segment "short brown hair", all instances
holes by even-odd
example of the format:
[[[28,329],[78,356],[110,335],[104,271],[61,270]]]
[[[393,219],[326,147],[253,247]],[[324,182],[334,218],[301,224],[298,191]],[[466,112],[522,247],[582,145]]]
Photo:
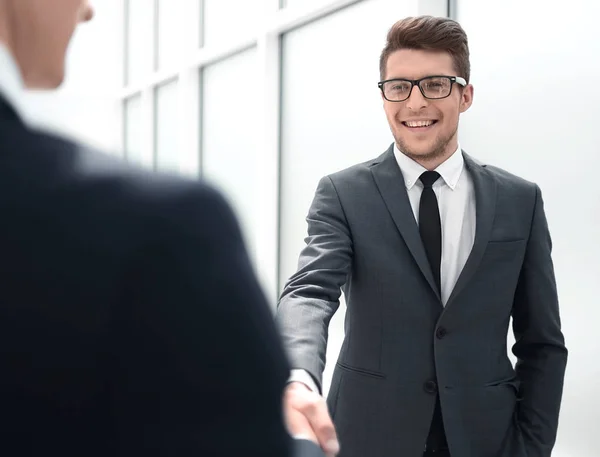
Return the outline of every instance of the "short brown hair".
[[[468,83],[470,78],[470,67],[468,41],[465,31],[456,21],[444,17],[421,16],[405,18],[395,23],[388,32],[386,44],[380,56],[380,76],[382,80],[385,78],[387,62],[390,55],[394,52],[403,49],[441,51],[449,53],[452,57],[457,75],[464,78]]]

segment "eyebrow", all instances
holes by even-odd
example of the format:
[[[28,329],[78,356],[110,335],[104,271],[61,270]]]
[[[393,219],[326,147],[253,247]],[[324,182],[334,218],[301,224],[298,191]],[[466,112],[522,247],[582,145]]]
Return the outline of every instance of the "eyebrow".
[[[438,73],[432,73],[424,75],[419,77],[413,78],[405,76],[386,77],[386,80],[402,79],[409,80],[417,80],[429,77],[442,76],[452,77],[456,76],[455,74],[451,73],[445,73],[442,72]]]

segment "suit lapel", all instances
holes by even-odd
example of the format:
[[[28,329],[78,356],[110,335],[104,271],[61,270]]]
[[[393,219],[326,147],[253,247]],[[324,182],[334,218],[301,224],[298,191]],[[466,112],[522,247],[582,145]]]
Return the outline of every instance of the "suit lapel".
[[[472,250],[449,298],[446,307],[451,304],[468,283],[477,269],[481,261],[491,235],[492,227],[496,210],[496,182],[492,175],[488,172],[484,165],[480,165],[469,156],[463,152],[466,167],[472,179],[474,187],[476,202],[476,227],[474,243]]]
[[[434,280],[411,206],[406,189],[404,179],[395,157],[392,145],[378,160],[371,168],[375,182],[391,216],[416,262],[430,286],[440,300],[440,295]]]

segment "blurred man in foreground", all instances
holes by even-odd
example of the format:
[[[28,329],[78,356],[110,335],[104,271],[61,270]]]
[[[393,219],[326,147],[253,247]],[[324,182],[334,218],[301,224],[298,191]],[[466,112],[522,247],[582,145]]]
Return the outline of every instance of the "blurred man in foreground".
[[[0,390],[1,442],[5,455],[108,456],[291,456],[291,441],[282,416],[282,396],[289,369],[270,313],[250,265],[235,218],[221,196],[203,184],[131,170],[122,163],[52,135],[33,130],[19,116],[22,88],[52,89],[62,84],[66,49],[78,22],[90,20],[93,12],[85,0],[0,0],[0,243],[2,280],[0,288]],[[244,375],[251,372],[255,382],[249,383]]]

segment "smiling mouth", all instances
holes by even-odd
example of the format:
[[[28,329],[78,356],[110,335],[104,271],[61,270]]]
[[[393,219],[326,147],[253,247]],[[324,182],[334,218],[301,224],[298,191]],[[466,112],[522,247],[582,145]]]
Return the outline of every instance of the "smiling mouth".
[[[435,120],[420,120],[418,121],[406,121],[402,122],[403,125],[409,128],[414,129],[423,129],[431,126],[437,123],[439,121]]]

